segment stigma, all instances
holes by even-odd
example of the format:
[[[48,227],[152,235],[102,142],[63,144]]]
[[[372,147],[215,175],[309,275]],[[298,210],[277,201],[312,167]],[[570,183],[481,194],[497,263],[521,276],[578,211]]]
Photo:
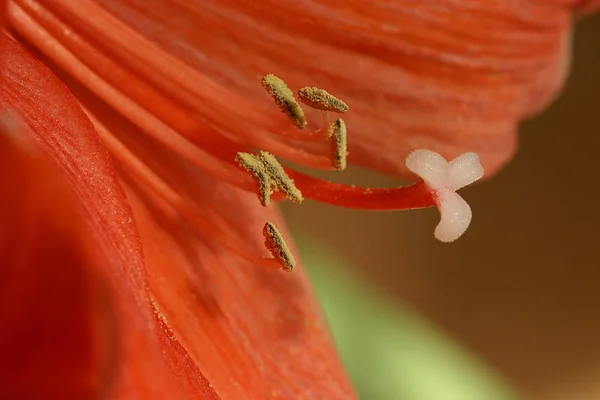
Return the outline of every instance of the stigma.
[[[478,180],[483,177],[484,171],[477,154],[472,152],[465,153],[449,162],[437,153],[429,150],[415,150],[406,158],[406,165],[409,170],[419,176],[427,185],[431,189],[433,197],[441,215],[441,220],[434,232],[435,237],[442,242],[453,242],[463,235],[470,224],[472,217],[472,212],[470,207],[466,202],[456,191]]]

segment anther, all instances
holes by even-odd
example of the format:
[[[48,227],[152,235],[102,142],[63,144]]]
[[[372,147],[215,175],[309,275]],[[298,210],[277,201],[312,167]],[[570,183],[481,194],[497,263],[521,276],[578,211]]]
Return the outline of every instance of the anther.
[[[258,184],[257,193],[261,204],[266,207],[270,204],[270,197],[273,192],[271,188],[272,185],[271,180],[265,169],[264,165],[261,159],[254,154],[239,152],[236,156],[236,160],[239,165],[254,176]]]
[[[347,131],[346,126],[344,122],[341,118],[339,118],[329,126],[330,136],[333,136],[332,148],[334,169],[341,171],[346,168],[346,158],[348,154],[347,149]]]
[[[307,121],[303,110],[296,100],[293,93],[282,79],[272,74],[269,74],[263,77],[262,82],[263,87],[267,90],[276,103],[281,109],[285,113],[294,121],[298,128],[303,129],[307,126]]]
[[[303,199],[302,193],[296,186],[294,182],[287,174],[281,165],[273,155],[265,151],[260,151],[259,157],[263,162],[264,167],[267,173],[275,187],[286,195],[288,199],[297,203],[302,203]]]
[[[348,105],[343,101],[324,90],[317,87],[302,87],[297,93],[299,100],[308,106],[319,110],[336,112],[337,113],[346,113],[349,109]]]
[[[301,192],[296,186],[293,180],[287,174],[281,165],[273,155],[265,151],[260,151],[258,155],[240,152],[236,156],[236,160],[240,166],[253,175],[258,183],[258,196],[261,203],[265,207],[270,204],[270,198],[275,189],[284,193],[289,200],[300,203],[304,200]]]
[[[281,234],[274,224],[270,222],[266,222],[263,229],[263,235],[265,239],[265,246],[274,258],[276,260],[280,263],[283,269],[287,271],[292,271],[296,264],[293,256]]]

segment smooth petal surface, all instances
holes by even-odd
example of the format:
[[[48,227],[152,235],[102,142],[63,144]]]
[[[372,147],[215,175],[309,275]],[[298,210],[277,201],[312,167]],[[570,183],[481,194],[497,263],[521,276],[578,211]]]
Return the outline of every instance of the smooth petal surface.
[[[5,115],[0,123],[0,238],[0,352],[2,359],[0,370],[0,383],[3,398],[19,399],[94,399],[105,390],[112,379],[116,346],[111,331],[114,327],[114,317],[103,281],[99,278],[93,262],[86,250],[81,221],[74,209],[74,198],[58,169],[43,158],[19,130],[17,122],[11,120],[7,125]]]
[[[591,12],[596,11],[599,7],[600,9],[600,1],[598,0],[581,0],[577,6],[578,10],[581,12]]]
[[[148,264],[151,286],[161,313],[175,334],[185,345],[193,359],[221,397],[227,399],[245,398],[250,399],[278,398],[283,399],[354,399],[350,385],[345,377],[308,285],[306,274],[297,267],[292,274],[276,270],[266,270],[233,257],[227,251],[212,248],[210,241],[189,234],[173,235],[172,228],[164,229],[142,204],[134,200],[136,215],[140,225],[144,243],[148,245]],[[255,221],[243,221],[248,228],[248,239],[260,244],[256,231],[250,233],[249,228],[261,228],[263,215],[257,215]],[[254,202],[255,198],[249,198],[244,203]],[[243,207],[231,207],[239,212]]]
[[[199,116],[224,127],[229,125],[233,133],[267,128],[273,131],[277,120],[285,131],[284,119],[273,107],[270,111],[262,105],[272,105],[257,83],[263,74],[272,72],[284,78],[293,87],[317,85],[336,94],[350,105],[351,111],[345,119],[351,136],[349,143],[350,161],[389,172],[405,174],[404,158],[413,148],[430,148],[450,159],[466,151],[479,152],[487,172],[493,175],[515,152],[517,125],[522,119],[538,111],[552,100],[561,87],[568,69],[573,12],[594,7],[596,2],[566,1],[460,1],[440,0],[424,2],[379,0],[375,1],[305,1],[300,8],[297,1],[157,1],[149,8],[144,0],[106,0],[99,3],[136,31],[187,64],[206,81],[188,89],[199,96],[228,97],[230,110],[216,121],[213,108],[194,108]],[[253,112],[265,116],[261,122],[252,121]],[[320,154],[327,150],[315,145],[311,150]],[[180,68],[178,73],[183,77],[192,75]]]
[[[94,245],[91,250],[100,271],[110,286],[117,315],[118,333],[118,366],[111,394],[117,398],[217,398],[195,365],[189,361],[186,351],[162,324],[148,295],[146,274],[140,241],[133,223],[133,215],[113,169],[109,156],[81,107],[64,86],[47,68],[10,39],[4,37],[0,78],[0,101],[2,108],[15,112],[37,145],[47,153],[65,172],[70,185],[79,201],[78,207],[87,223],[85,228]]]
[[[221,397],[227,399],[262,399],[269,398],[292,399],[350,399],[354,396],[333,347],[309,286],[305,272],[297,267],[292,274],[278,270],[268,270],[244,261],[217,247],[209,240],[185,232],[175,235],[180,226],[168,227],[132,195],[134,207],[148,255],[147,260],[151,286],[158,308],[173,331],[186,347],[193,359]],[[241,215],[256,210],[254,197],[211,186],[215,196],[228,203],[226,208]],[[250,217],[244,217],[239,227],[258,248],[261,244],[259,235],[266,213],[250,213]],[[281,219],[271,214],[269,219],[281,225]]]

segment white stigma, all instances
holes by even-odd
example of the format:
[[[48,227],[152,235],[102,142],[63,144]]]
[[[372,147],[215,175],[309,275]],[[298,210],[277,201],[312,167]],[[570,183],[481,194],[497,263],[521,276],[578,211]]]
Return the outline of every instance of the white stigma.
[[[477,154],[472,152],[466,153],[448,162],[439,154],[429,150],[415,150],[406,157],[406,165],[409,170],[421,177],[426,184],[434,191],[434,199],[441,215],[441,219],[434,232],[436,238],[443,242],[452,242],[458,239],[467,229],[472,219],[472,213],[471,209],[464,199],[455,191],[470,184],[480,179],[484,172]]]

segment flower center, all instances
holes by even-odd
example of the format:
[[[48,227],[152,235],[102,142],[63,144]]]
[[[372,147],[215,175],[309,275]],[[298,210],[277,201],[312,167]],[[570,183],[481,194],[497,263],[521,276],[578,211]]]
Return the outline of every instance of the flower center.
[[[218,84],[129,27],[96,2],[89,0],[55,2],[50,0],[15,0],[9,4],[9,17],[15,30],[53,61],[57,66],[157,144],[199,170],[244,190],[258,192],[262,206],[286,197],[299,203],[305,198],[345,207],[369,210],[403,210],[440,205],[438,191],[422,181],[407,187],[376,189],[343,185],[321,180],[280,165],[274,155],[294,163],[318,169],[345,170],[346,164],[348,131],[342,117],[330,122],[329,113],[343,114],[350,109],[346,103],[321,88],[305,87],[296,92],[301,103],[322,112],[323,124],[321,129],[307,129],[306,115],[290,89],[281,79],[271,74],[264,77],[261,83],[293,123],[283,126],[266,103],[256,103],[234,91]],[[187,197],[185,185],[177,185],[168,168],[153,161],[154,152],[139,143],[147,139],[128,140],[105,125],[105,120],[93,106],[85,109],[112,155],[123,169],[164,207],[171,207],[202,231],[249,260],[262,260],[235,232],[235,224],[218,214],[203,210]],[[288,269],[293,268],[285,242],[274,226],[266,224],[264,232],[268,248],[276,261]],[[328,155],[292,142],[329,142]],[[249,149],[260,149],[257,156]],[[262,264],[274,264],[263,260]]]

